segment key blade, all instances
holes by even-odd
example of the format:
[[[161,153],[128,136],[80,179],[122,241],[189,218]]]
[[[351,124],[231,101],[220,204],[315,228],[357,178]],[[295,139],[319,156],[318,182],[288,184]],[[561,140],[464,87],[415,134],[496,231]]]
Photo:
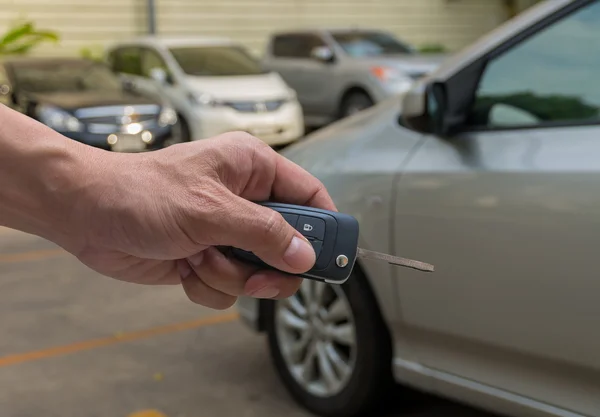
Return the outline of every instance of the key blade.
[[[366,249],[358,248],[357,253],[357,257],[388,262],[390,264],[406,267],[422,271],[429,272],[434,272],[434,266],[430,264],[419,261],[404,258],[381,253],[367,250]]]

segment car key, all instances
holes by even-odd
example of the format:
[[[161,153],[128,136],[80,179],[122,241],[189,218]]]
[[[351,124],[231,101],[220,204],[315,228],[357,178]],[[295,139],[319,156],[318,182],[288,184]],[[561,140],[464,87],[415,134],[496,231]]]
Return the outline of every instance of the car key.
[[[394,265],[402,266],[428,272],[434,272],[433,265],[422,262],[366,250],[358,247],[359,226],[358,222],[354,217],[347,214],[304,206],[269,202],[257,203],[277,211],[278,211],[288,223],[302,234],[312,245],[316,255],[316,262],[312,269],[302,274],[296,274],[296,276],[336,284],[342,284],[349,278],[357,258],[381,260]],[[238,258],[269,269],[275,269],[250,252],[236,248],[232,248],[232,254]]]

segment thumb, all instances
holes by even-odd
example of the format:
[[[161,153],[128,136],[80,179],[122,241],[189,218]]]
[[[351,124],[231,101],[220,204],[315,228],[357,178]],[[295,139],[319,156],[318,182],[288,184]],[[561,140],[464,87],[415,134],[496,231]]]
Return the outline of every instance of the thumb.
[[[251,202],[236,196],[236,208],[232,211],[226,234],[229,241],[227,244],[253,253],[271,266],[289,273],[303,273],[312,268],[316,260],[315,252],[311,244],[283,218],[281,214],[274,210]]]

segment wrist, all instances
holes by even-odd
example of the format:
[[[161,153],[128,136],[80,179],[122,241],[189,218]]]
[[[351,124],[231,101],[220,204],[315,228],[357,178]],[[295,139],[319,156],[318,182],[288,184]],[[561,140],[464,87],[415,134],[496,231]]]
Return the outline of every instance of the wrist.
[[[39,173],[40,201],[45,213],[40,213],[40,230],[37,234],[60,245],[69,251],[76,254],[86,245],[86,230],[89,225],[95,190],[102,177],[102,168],[109,153],[69,140],[56,142],[44,149],[39,150],[40,156],[46,160]]]
[[[82,202],[86,201],[95,177],[90,173],[99,162],[103,152],[69,139],[39,123],[32,120],[7,108],[0,108],[0,148],[0,176],[2,184],[0,188],[0,224],[12,228],[43,237],[73,252],[83,243],[77,212],[80,207],[87,206]]]

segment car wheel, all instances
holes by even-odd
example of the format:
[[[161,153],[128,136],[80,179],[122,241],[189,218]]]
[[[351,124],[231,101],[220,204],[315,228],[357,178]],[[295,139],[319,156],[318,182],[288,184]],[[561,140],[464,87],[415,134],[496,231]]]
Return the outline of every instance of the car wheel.
[[[367,93],[359,91],[350,93],[348,96],[346,96],[342,102],[340,114],[341,118],[345,118],[370,107],[374,105],[373,101]]]
[[[393,380],[391,370],[391,342],[374,300],[366,283],[360,275],[354,273],[344,285],[332,285],[305,279],[298,293],[284,300],[266,303],[264,312],[267,335],[272,359],[278,374],[293,398],[301,405],[313,413],[326,417],[353,417],[369,413],[388,392]]]
[[[179,114],[177,123],[173,126],[172,130],[172,134],[161,144],[165,148],[179,143],[190,142],[190,134],[188,125],[185,119],[184,119]]]
[[[191,135],[189,125],[187,121],[182,115],[178,114],[178,124],[180,125],[179,130],[180,128],[180,137],[182,142],[190,142],[191,140]]]

